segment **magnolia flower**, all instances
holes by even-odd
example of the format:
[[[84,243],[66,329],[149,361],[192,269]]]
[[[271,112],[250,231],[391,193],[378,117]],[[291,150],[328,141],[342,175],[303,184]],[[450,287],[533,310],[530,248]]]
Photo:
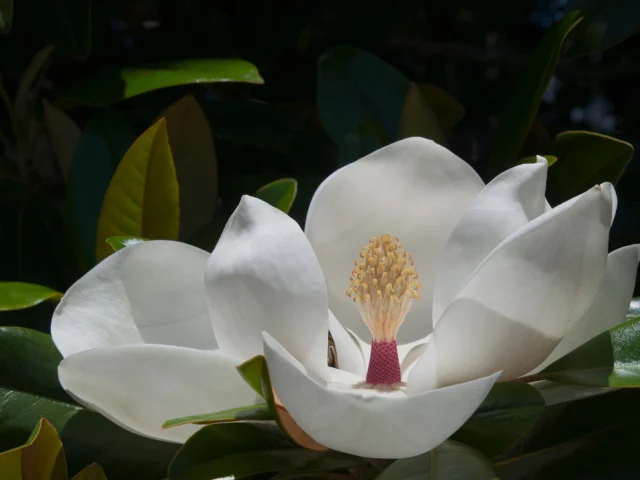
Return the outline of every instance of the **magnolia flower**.
[[[127,247],[103,261],[71,287],[56,310],[52,325],[52,337],[65,358],[59,368],[60,383],[74,398],[134,432],[165,440],[183,442],[197,427],[159,428],[163,420],[251,404],[256,397],[235,372],[235,365],[264,352],[275,393],[298,425],[316,441],[330,448],[366,457],[399,458],[425,453],[449,437],[474,413],[496,381],[513,379],[529,373],[622,320],[632,294],[639,255],[637,246],[626,247],[607,255],[608,235],[616,204],[613,186],[603,183],[552,210],[544,199],[547,161],[516,166],[485,185],[469,165],[444,148],[428,140],[414,138],[397,142],[335,172],[319,188],[311,201],[304,233],[289,216],[252,197],[243,197],[212,254],[178,242],[154,241]],[[336,343],[338,368],[327,366],[327,331]]]

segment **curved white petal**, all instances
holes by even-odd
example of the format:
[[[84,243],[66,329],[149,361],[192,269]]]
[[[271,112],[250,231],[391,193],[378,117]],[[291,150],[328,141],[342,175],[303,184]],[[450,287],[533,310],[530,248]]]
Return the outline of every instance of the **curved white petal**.
[[[262,353],[262,331],[268,331],[287,347],[295,356],[322,376],[327,368],[328,330],[328,307],[324,277],[311,246],[297,223],[281,211],[256,198],[244,196],[229,220],[221,237],[207,262],[206,279],[211,320],[218,344],[222,350],[245,360]]]
[[[453,228],[472,200],[485,185],[469,165],[445,148],[432,141],[421,138],[409,138],[390,145],[338,170],[325,180],[315,193],[308,211],[305,230],[320,262],[327,282],[330,308],[343,325],[363,339],[370,339],[370,334],[353,304],[345,294],[354,261],[370,238],[387,233],[400,239],[415,261],[422,286],[422,300],[415,303],[398,333],[398,343],[406,343],[423,338],[431,332],[431,296],[435,265]]]
[[[588,309],[582,317],[573,321],[569,326],[568,331],[552,353],[535,371],[539,371],[594,337],[624,321],[633,293],[636,280],[637,268],[640,261],[640,245],[631,245],[617,250],[609,254],[607,261],[606,270],[597,293]]]
[[[438,377],[440,385],[454,384],[503,369],[503,380],[523,375],[537,366],[558,344],[570,322],[583,314],[593,298],[602,278],[606,265],[609,227],[611,222],[611,185],[596,186],[584,194],[544,214],[517,231],[500,244],[478,268],[443,314],[432,336],[438,350]]]
[[[383,393],[368,389],[357,389],[343,383],[319,383],[310,376],[305,368],[272,337],[265,333],[265,353],[273,387],[285,407],[299,426],[319,443],[335,450],[371,458],[403,458],[418,455],[435,447],[451,435],[470,417],[485,398],[499,374],[457,385],[412,396],[408,396],[401,392]]]
[[[53,340],[64,357],[93,348],[129,344],[168,344],[203,349],[213,349],[217,346],[210,322],[205,297],[204,272],[208,253],[190,245],[169,241],[149,241],[124,248],[101,262],[69,288],[53,315],[51,329]]]
[[[207,351],[164,345],[129,345],[88,350],[65,358],[58,369],[60,383],[74,398],[84,405],[101,413],[122,427],[141,435],[160,440],[182,443],[200,427],[193,425],[182,426],[169,429],[161,429],[162,422],[174,418],[217,411],[253,404],[255,400],[255,393],[238,374],[235,367],[240,362],[218,351]]]
[[[437,271],[434,288],[433,311],[433,328],[443,312],[470,276],[492,250],[508,236],[545,212],[546,201],[544,196],[547,174],[547,160],[539,156],[537,163],[520,165],[503,172],[495,178],[478,194],[453,231],[448,240]]]
[[[329,328],[335,345],[338,362],[338,368],[359,376],[364,377],[366,373],[366,366],[359,340],[350,333],[340,324],[331,311],[329,311]]]

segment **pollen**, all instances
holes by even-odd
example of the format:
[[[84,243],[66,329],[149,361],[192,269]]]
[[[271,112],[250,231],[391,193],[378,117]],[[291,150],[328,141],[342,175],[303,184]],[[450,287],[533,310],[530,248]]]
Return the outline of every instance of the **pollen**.
[[[396,333],[410,309],[414,299],[419,299],[421,284],[417,281],[418,274],[411,255],[405,251],[399,239],[387,234],[369,239],[368,245],[361,249],[350,277],[350,285],[346,293],[354,302],[371,333],[374,342],[395,342]]]

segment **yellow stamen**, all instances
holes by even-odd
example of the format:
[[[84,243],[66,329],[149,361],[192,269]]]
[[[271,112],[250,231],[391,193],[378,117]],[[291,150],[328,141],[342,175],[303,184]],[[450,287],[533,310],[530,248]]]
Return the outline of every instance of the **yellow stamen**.
[[[418,273],[410,255],[404,249],[398,238],[385,234],[379,237],[373,237],[361,251],[350,278],[350,285],[345,294],[353,299],[365,323],[371,331],[374,341],[394,341],[399,327],[410,309],[412,300],[420,298],[419,291]]]

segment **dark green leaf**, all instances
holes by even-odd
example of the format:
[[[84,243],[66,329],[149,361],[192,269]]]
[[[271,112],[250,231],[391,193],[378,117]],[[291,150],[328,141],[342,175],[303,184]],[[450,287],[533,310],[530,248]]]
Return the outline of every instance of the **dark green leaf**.
[[[340,151],[340,164],[346,164],[379,148],[397,140],[399,123],[407,94],[412,83],[393,67],[370,53],[350,46],[331,47],[319,58],[318,73],[317,100],[319,112],[325,129]]]
[[[19,282],[0,282],[0,311],[18,310],[28,308],[36,305],[45,301],[59,301],[62,297],[62,293],[47,287],[34,284]]]
[[[141,135],[129,149],[118,166],[110,183],[103,201],[97,228],[96,260],[100,261],[112,253],[111,247],[104,241],[111,236],[131,236],[154,239],[177,240],[179,232],[179,199],[177,177],[169,144],[165,120],[161,119]]]
[[[0,327],[0,385],[58,400],[71,401],[60,385],[58,380],[57,369],[62,357],[55,346],[50,335],[33,330],[17,327]]]
[[[589,5],[579,5],[584,8],[585,17],[578,28],[567,39],[563,55],[567,58],[574,58],[585,55],[596,53],[616,45],[640,31],[640,4],[634,1],[622,0],[598,0],[587,2],[581,2]]]
[[[114,236],[106,239],[107,244],[110,245],[114,252],[129,246],[135,245],[147,241],[147,239],[140,238],[136,237],[120,236]]]
[[[621,177],[634,152],[633,146],[626,142],[597,133],[582,131],[568,131],[559,134],[554,141],[553,153],[560,161],[549,172],[547,197],[556,204],[577,195],[598,184],[609,182],[616,184]]]
[[[640,387],[640,317],[637,317],[595,337],[558,360],[543,370],[540,374],[546,378],[555,382],[579,385],[602,387]]]
[[[68,234],[72,242],[77,261],[83,270],[88,270],[95,264],[96,252],[96,238],[97,224],[104,197],[115,169],[135,138],[131,129],[121,116],[107,111],[96,115],[89,121],[74,152],[67,187],[66,208]]]
[[[91,8],[92,2],[84,0],[28,0],[25,4],[25,13],[31,12],[30,19],[34,24],[35,30],[49,43],[55,45],[58,49],[66,54],[78,59],[84,59],[89,55],[91,48]]]
[[[507,105],[500,115],[500,121],[495,135],[489,168],[489,177],[493,177],[517,163],[520,150],[535,119],[543,94],[554,71],[565,39],[568,34],[578,23],[580,16],[577,12],[565,14],[563,19],[551,28],[533,54]]]
[[[268,406],[265,404],[259,404],[242,407],[239,407],[213,413],[208,413],[172,419],[168,420],[163,423],[163,428],[168,428],[188,424],[200,424],[204,425],[209,424],[230,422],[246,420],[270,420],[273,418],[270,413]]]
[[[13,17],[13,0],[0,0],[0,33],[6,34],[10,33],[12,27]]]
[[[72,478],[72,480],[108,480],[106,475],[103,469],[99,465],[94,463],[88,466]]]
[[[545,403],[543,398],[534,387],[526,383],[510,382],[512,383],[499,383],[494,386],[482,404],[474,414],[451,438],[476,448],[487,456],[492,457],[504,451],[529,429],[544,409]]]
[[[154,90],[180,85],[199,83],[235,82],[262,84],[264,81],[253,64],[239,59],[191,59],[137,67],[130,67],[110,70],[77,85],[65,95],[64,100],[76,102],[93,106],[105,106]]]
[[[165,477],[168,464],[178,447],[174,444],[156,441],[131,433],[117,426],[100,415],[78,406],[10,389],[0,388],[0,450],[14,448],[24,443],[34,427],[42,417],[50,421],[63,441],[70,473],[74,474],[93,462],[100,464],[111,479],[132,478],[139,480],[157,480]]]
[[[264,201],[286,213],[288,213],[295,199],[297,191],[297,184],[296,179],[284,178],[272,182],[262,187],[255,192],[254,196]]]
[[[333,451],[313,451],[294,446],[275,425],[248,423],[227,423],[210,425],[201,429],[192,436],[180,450],[171,463],[168,475],[175,480],[209,480],[215,478],[227,478],[242,479],[258,473],[282,471],[301,471],[305,472],[322,471],[351,468],[363,465],[367,461],[361,458]]]
[[[454,441],[447,441],[428,453],[414,457],[397,460],[383,471],[375,480],[491,480],[497,478],[490,461],[477,451],[470,447]]]

